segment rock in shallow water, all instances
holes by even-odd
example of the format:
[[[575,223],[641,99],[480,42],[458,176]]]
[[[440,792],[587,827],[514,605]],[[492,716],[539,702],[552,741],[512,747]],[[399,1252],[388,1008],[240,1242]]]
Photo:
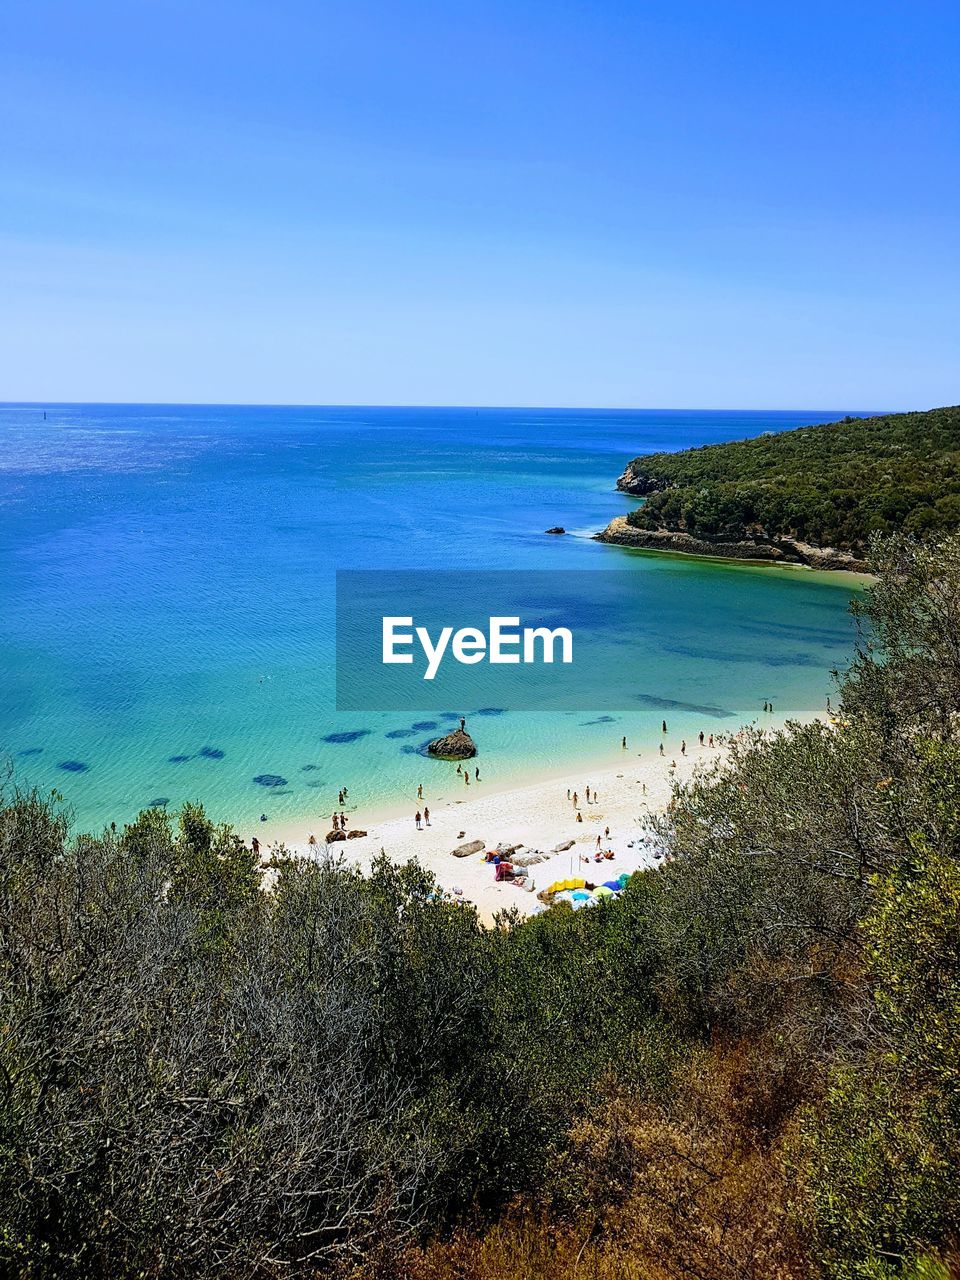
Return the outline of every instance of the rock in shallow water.
[[[429,743],[427,750],[428,754],[436,758],[448,760],[463,760],[477,756],[477,747],[470,735],[461,729],[456,729],[450,733]]]

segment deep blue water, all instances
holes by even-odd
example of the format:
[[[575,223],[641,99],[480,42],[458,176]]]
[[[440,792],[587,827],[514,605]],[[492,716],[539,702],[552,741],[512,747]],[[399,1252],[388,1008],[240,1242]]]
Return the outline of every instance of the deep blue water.
[[[717,442],[839,417],[845,412],[696,412],[70,405],[0,407],[0,744],[21,782],[61,789],[84,825],[127,820],[150,801],[202,798],[213,815],[247,825],[265,810],[275,820],[327,812],[345,782],[359,804],[408,795],[426,766],[409,748],[428,732],[416,715],[337,714],[333,709],[334,569],[627,568],[633,573],[650,622],[637,661],[640,710],[611,719],[522,713],[485,717],[477,729],[487,777],[507,779],[532,760],[543,770],[613,753],[625,732],[636,742],[652,742],[666,707],[678,735],[703,728],[704,707],[723,707],[737,724],[758,714],[762,697],[774,697],[778,715],[822,706],[831,670],[850,654],[849,585],[842,577],[637,554],[591,542],[588,536],[634,504],[613,488],[623,464],[638,453]],[[576,536],[550,538],[543,531],[557,523]]]

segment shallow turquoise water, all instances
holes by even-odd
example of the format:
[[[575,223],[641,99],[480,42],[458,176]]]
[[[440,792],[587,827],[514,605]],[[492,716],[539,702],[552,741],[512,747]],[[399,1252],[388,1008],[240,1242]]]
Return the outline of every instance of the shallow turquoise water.
[[[440,718],[333,711],[334,569],[629,568],[648,622],[634,662],[639,710],[616,715],[509,713],[470,717],[486,779],[505,781],[532,760],[540,772],[589,759],[616,758],[622,733],[637,747],[658,741],[661,716],[669,720],[671,739],[722,730],[759,715],[763,699],[773,697],[777,716],[819,708],[832,687],[829,672],[850,654],[849,583],[835,576],[643,555],[594,543],[586,536],[547,538],[542,531],[555,524],[587,536],[633,504],[613,487],[625,461],[640,452],[714,442],[834,418],[845,412],[747,413],[140,406],[52,406],[0,406],[0,753],[10,758],[17,781],[61,789],[84,826],[129,819],[150,801],[202,798],[211,814],[247,825],[265,810],[273,822],[327,812],[344,784],[357,804],[397,800],[437,765],[413,751]]]

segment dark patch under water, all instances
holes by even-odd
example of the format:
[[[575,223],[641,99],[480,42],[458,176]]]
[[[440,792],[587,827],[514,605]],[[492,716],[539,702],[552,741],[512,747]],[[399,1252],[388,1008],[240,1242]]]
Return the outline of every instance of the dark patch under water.
[[[301,766],[301,772],[311,772],[315,771],[318,767],[315,763],[309,763]]]
[[[170,802],[170,797],[156,797],[148,803],[148,808],[165,808]]]
[[[416,731],[411,728],[401,728],[386,732],[384,736],[388,739],[401,739],[414,736]]]
[[[603,715],[591,721],[582,722],[583,727],[609,723],[615,723],[617,718],[613,716]]]
[[[64,771],[72,773],[82,773],[88,771],[90,766],[84,762],[72,760],[66,760],[58,763],[57,767]]]
[[[400,750],[403,754],[412,755],[416,755],[433,759],[436,757],[429,756],[428,748],[433,739],[427,739],[417,745],[407,744],[401,746]]]
[[[222,749],[205,746],[199,750],[199,756],[211,760],[221,760],[225,757],[225,753]]]
[[[437,727],[437,721],[422,721],[414,722],[411,727],[411,731],[425,731],[433,729]]]
[[[735,718],[737,713],[730,710],[714,706],[694,704],[650,695],[640,694],[635,696],[637,701],[649,706],[659,709],[687,711],[714,718]]]
[[[310,780],[306,782],[305,786],[312,788],[321,788],[324,784],[321,780],[317,779],[318,780]]]
[[[42,753],[43,749],[42,747],[29,747],[18,752],[19,757],[31,757]]]
[[[709,649],[683,645],[664,645],[665,651],[694,659],[698,662],[718,662],[722,664],[756,664],[774,668],[806,666],[815,665],[810,655],[799,653],[779,653],[772,651],[763,654],[741,653],[722,649],[715,651]]]
[[[322,741],[332,744],[346,744],[354,742],[364,737],[369,735],[371,731],[367,729],[359,729],[361,730],[336,732],[323,737]]]
[[[189,755],[183,754],[179,754],[175,755],[168,756],[168,762],[177,764],[180,763],[187,762],[193,758]]]
[[[287,779],[279,775],[265,774],[260,774],[253,778],[254,783],[261,786],[269,788],[275,788],[287,786]]]
[[[481,708],[472,713],[473,714],[479,716],[484,716],[488,717],[506,714],[506,708],[487,707],[485,708]]]

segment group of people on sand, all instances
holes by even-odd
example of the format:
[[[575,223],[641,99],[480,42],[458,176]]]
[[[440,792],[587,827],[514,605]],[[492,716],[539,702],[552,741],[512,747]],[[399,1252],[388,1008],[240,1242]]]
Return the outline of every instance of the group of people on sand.
[[[599,793],[595,789],[592,793],[589,784],[585,787],[585,800],[587,804],[595,804],[599,803]],[[579,810],[579,795],[577,791],[567,788],[567,799],[571,801],[575,810]]]
[[[415,823],[417,831],[423,829],[423,826],[430,826],[430,812],[429,807],[425,805],[422,812],[418,809],[415,815]]]

